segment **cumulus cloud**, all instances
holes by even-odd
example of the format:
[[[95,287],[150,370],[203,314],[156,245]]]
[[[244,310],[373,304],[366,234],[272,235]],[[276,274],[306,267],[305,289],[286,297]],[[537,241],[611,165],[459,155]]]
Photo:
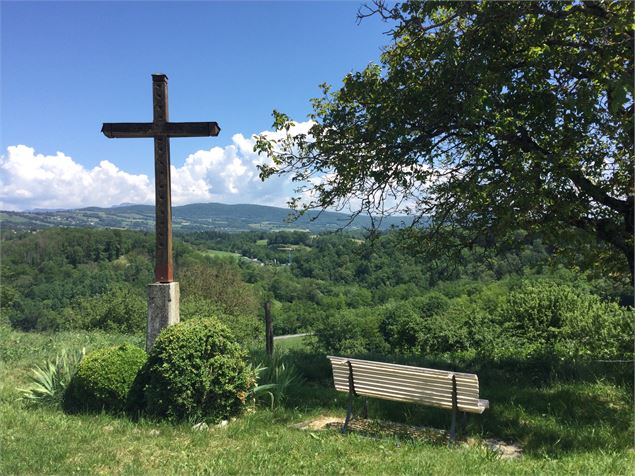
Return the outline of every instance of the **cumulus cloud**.
[[[34,149],[25,145],[8,146],[6,153],[0,157],[0,210],[22,210],[36,208],[74,208],[90,206],[111,206],[126,202],[142,204],[154,204],[154,183],[152,178],[142,174],[129,174],[106,159],[90,170],[62,152],[51,155],[38,154]],[[214,147],[208,150],[199,150],[189,155],[181,167],[171,167],[173,205],[202,202],[251,203],[280,206],[285,206],[293,188],[286,178],[274,177],[263,183],[259,178],[257,166],[267,160],[253,152],[254,138],[237,134],[232,137],[232,144],[224,147]],[[297,123],[293,131],[306,133],[311,126],[311,122]],[[269,136],[275,138],[282,133],[264,131]]]
[[[153,195],[150,180],[146,175],[133,175],[121,170],[111,162],[105,160],[89,170],[62,152],[52,155],[36,154],[33,148],[21,145],[7,147],[7,155],[0,157],[0,186],[2,190],[0,197],[0,208],[7,210],[18,210],[32,208],[70,208],[88,206],[107,206],[124,202],[149,203]]]

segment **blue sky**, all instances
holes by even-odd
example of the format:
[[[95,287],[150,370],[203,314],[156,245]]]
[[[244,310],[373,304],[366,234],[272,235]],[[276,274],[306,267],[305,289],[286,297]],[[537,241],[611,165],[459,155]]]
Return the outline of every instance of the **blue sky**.
[[[249,152],[251,135],[270,128],[272,108],[285,112],[303,122],[310,111],[309,98],[319,95],[319,83],[339,84],[344,75],[379,59],[381,48],[390,42],[384,32],[390,27],[375,17],[356,24],[357,2],[5,2],[1,3],[2,66],[1,76],[2,114],[0,180],[3,189],[0,208],[13,209],[110,205],[123,201],[150,202],[149,189],[153,187],[153,148],[151,139],[106,139],[100,132],[101,122],[144,122],[152,120],[151,73],[162,72],[169,76],[170,119],[174,121],[218,121],[222,130],[218,138],[172,139],[172,158],[175,170],[175,204],[197,201],[246,202],[284,204],[291,187],[282,182],[262,186],[255,183],[255,159]],[[78,184],[93,189],[92,193],[83,192]]]

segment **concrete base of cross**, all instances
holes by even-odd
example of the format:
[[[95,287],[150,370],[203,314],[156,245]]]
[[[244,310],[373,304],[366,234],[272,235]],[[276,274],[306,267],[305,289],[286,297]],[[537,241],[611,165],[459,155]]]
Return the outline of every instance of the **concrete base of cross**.
[[[148,286],[148,318],[146,340],[146,352],[151,349],[155,340],[163,328],[178,323],[180,319],[179,314],[179,286],[178,282],[172,282],[168,283],[153,283]]]

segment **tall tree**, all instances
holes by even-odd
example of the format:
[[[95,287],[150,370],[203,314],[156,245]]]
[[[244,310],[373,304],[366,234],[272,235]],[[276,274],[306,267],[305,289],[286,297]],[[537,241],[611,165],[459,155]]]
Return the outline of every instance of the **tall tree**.
[[[285,173],[302,185],[292,203],[298,210],[351,207],[358,213],[406,213],[429,218],[432,231],[460,230],[464,237],[487,236],[499,239],[516,229],[535,230],[560,242],[573,228],[593,236],[599,245],[608,244],[626,258],[632,277],[634,261],[633,248],[633,61],[634,19],[632,2],[582,1],[531,2],[447,2],[411,1],[389,6],[380,0],[360,11],[360,18],[377,15],[392,25],[391,42],[381,55],[381,63],[346,76],[339,91],[323,84],[323,96],[313,100],[312,127],[308,134],[294,134],[291,118],[274,110],[274,127],[287,133],[280,139],[260,135],[254,149],[273,159],[260,169],[262,178]]]

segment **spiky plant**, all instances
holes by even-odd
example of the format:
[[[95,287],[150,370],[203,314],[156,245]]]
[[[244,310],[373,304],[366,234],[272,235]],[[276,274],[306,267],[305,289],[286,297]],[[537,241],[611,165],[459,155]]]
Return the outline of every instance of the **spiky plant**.
[[[289,389],[303,382],[303,378],[292,363],[286,362],[284,358],[281,354],[275,353],[263,363],[259,363],[256,368],[258,385],[254,390],[254,394],[257,398],[260,394],[266,394],[270,397],[272,410],[275,403],[281,403],[286,399]]]
[[[21,394],[22,399],[28,402],[39,404],[45,404],[58,405],[60,402],[66,388],[85,354],[85,348],[75,351],[68,351],[64,349],[53,359],[46,361],[42,366],[36,365],[32,368],[29,377],[29,382],[26,387],[17,389]]]

